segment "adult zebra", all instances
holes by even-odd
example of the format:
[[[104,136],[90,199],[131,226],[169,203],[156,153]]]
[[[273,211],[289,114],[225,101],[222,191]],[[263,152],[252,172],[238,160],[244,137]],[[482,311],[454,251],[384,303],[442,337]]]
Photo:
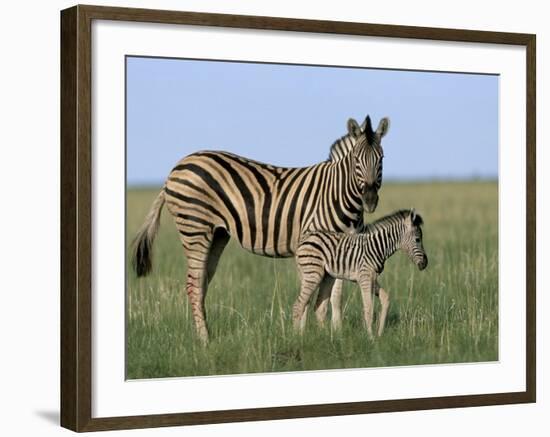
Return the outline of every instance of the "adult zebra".
[[[362,220],[363,210],[374,212],[378,202],[378,192],[382,179],[382,151],[381,140],[388,130],[389,122],[384,117],[374,133],[368,116],[364,125],[372,128],[363,130],[353,118],[348,121],[348,132],[356,142],[349,154],[337,161],[327,161],[305,168],[282,168],[258,162],[226,152],[206,151],[194,153],[184,158],[173,168],[163,188],[155,200],[134,242],[133,265],[138,276],[145,276],[151,269],[152,244],[158,228],[161,210],[165,202],[176,223],[188,263],[186,287],[198,336],[204,341],[208,340],[204,301],[208,284],[214,275],[220,257],[231,236],[252,253],[272,257],[290,257],[294,255],[300,237],[306,230],[350,231]]]

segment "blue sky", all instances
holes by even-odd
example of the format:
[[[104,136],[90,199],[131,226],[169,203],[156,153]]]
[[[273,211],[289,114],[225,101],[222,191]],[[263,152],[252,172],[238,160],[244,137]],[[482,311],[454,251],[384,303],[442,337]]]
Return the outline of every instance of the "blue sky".
[[[127,57],[127,185],[160,185],[177,161],[188,154],[203,149],[226,150],[261,161],[282,166],[308,166],[326,159],[331,143],[346,133],[346,122],[351,116],[361,123],[369,113],[376,128],[381,117],[388,116],[391,121],[390,129],[382,144],[385,152],[384,180],[497,178],[498,172],[498,77],[488,75],[266,64]]]

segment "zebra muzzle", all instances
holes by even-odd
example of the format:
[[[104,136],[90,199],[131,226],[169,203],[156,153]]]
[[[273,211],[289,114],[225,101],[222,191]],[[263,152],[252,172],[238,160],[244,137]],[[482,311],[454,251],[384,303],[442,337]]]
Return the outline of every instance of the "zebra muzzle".
[[[362,201],[364,210],[368,213],[373,213],[375,210],[377,206],[379,198],[377,191],[369,189],[368,189],[364,192]]]
[[[426,255],[424,255],[420,262],[417,264],[420,271],[424,270],[427,267],[428,263],[428,259]]]

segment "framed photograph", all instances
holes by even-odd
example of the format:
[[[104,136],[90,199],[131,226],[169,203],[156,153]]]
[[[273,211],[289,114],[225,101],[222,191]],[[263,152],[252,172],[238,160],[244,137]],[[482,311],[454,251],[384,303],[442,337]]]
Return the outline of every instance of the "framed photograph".
[[[88,6],[77,6],[61,11],[61,425],[75,431],[89,431],[536,402],[535,301],[535,35],[451,29]]]

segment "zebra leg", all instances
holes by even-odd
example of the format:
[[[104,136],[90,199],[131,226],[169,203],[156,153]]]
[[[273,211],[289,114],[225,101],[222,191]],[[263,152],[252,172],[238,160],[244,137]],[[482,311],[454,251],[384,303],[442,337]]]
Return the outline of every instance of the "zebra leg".
[[[317,321],[319,325],[323,326],[325,321],[328,308],[328,304],[331,293],[333,289],[333,285],[335,281],[331,276],[326,275],[320,286],[318,295],[314,309]]]
[[[372,322],[373,320],[373,299],[375,278],[373,278],[373,275],[366,272],[360,274],[359,283],[361,290],[363,301],[364,319],[368,334],[371,339],[373,338]]]
[[[209,269],[213,275],[219,256],[212,261],[213,265],[209,268],[210,263],[209,258],[214,238],[214,234],[211,228],[193,228],[193,231],[185,231],[185,226],[180,227],[180,223],[177,224],[180,231],[180,237],[187,260],[187,271],[186,290],[191,308],[197,334],[203,343],[208,343],[208,330],[206,321],[205,300],[209,276]]]
[[[206,321],[206,314],[204,305],[206,293],[206,270],[207,260],[192,259],[188,257],[188,264],[187,275],[186,290],[191,308],[196,330],[199,337],[203,343],[208,343],[208,331]]]
[[[320,300],[322,295],[326,295],[325,301],[328,302],[328,298],[330,294],[334,280],[331,276],[325,275],[319,286],[318,298],[316,303],[316,307]],[[303,333],[306,325],[309,303],[308,301],[301,320],[300,329]],[[322,321],[318,319],[318,322],[323,326],[324,317]],[[325,314],[326,316],[326,309]]]
[[[377,288],[376,295],[379,297],[381,305],[381,310],[378,325],[378,333],[377,331],[378,336],[381,336],[384,330],[386,320],[389,307],[389,295],[384,289],[379,286],[378,281],[376,284],[376,290]]]
[[[332,316],[332,326],[334,330],[340,330],[342,325],[342,321],[341,304],[342,298],[343,280],[335,280],[332,290],[330,302],[331,302]]]
[[[230,239],[230,237],[226,230],[222,228],[217,228],[214,234],[213,240],[210,248],[207,265],[207,281],[206,288],[212,280],[217,268],[219,260],[224,250]]]
[[[308,310],[309,306],[309,301],[305,306],[299,324],[299,329],[300,333],[303,333],[305,330],[306,325],[307,321]]]
[[[294,330],[299,330],[302,334],[305,327],[305,319],[304,314],[307,309],[311,296],[318,287],[322,280],[324,275],[320,274],[309,274],[303,276],[301,282],[301,289],[298,297],[293,307],[293,320]]]

